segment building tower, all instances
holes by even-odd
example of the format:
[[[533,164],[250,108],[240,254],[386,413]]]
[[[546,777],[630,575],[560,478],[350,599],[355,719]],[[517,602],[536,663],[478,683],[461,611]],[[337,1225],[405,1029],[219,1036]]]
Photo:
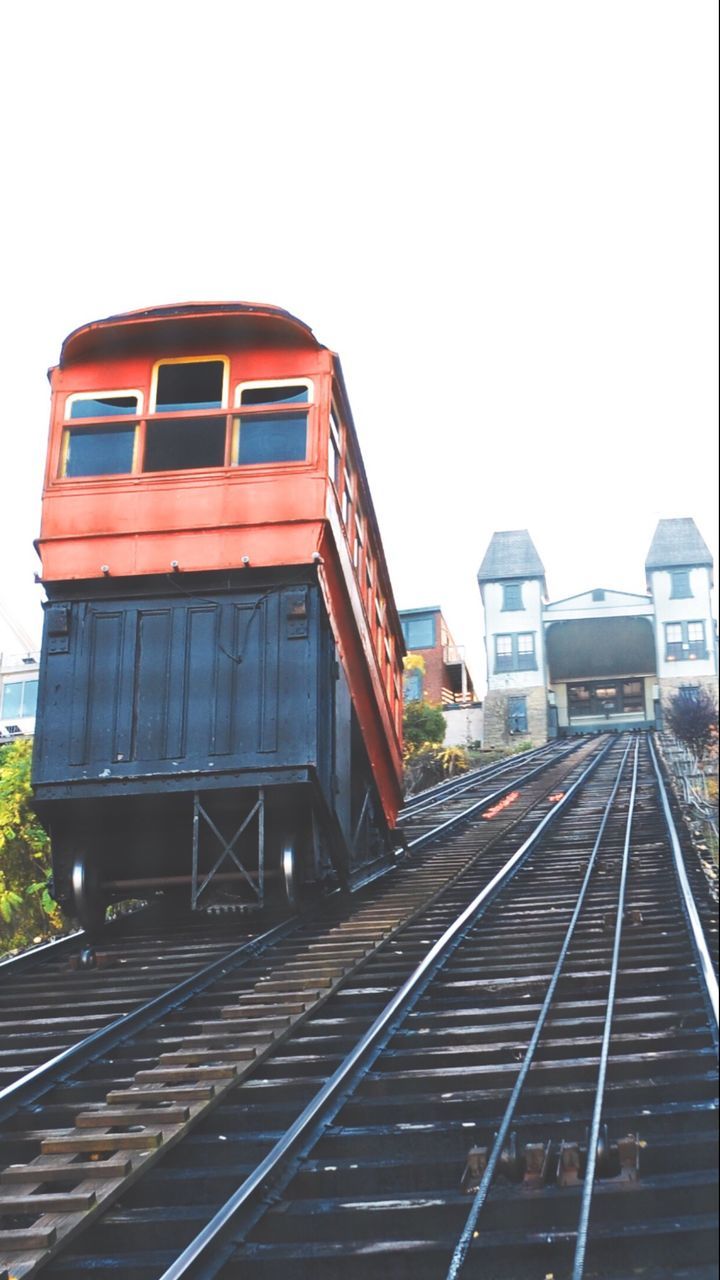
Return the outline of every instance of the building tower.
[[[703,685],[716,693],[718,680],[717,645],[711,605],[713,562],[712,557],[692,518],[674,518],[659,520],[645,563],[648,589],[654,602],[657,669],[661,702],[666,702],[678,688],[687,689],[689,695]]]
[[[478,579],[485,612],[488,691],[484,706],[484,743],[488,746],[506,744],[518,738],[540,745],[548,739],[547,675],[543,636],[543,604],[547,594],[544,567],[527,530],[494,532],[478,573]]]

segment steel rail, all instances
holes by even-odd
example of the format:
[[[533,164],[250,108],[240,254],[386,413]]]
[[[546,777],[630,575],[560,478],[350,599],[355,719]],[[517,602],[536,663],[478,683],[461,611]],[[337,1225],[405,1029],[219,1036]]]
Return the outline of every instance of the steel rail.
[[[609,818],[620,786],[631,745],[628,741],[609,797],[605,806],[577,900],[527,1049],[487,1161],[485,1170],[448,1268],[446,1280],[454,1280],[460,1273],[467,1257],[479,1215],[486,1201],[492,1179],[498,1162],[526,1080],[534,1060],[536,1050],[550,1009],[566,958],[585,899]]]
[[[0,977],[4,976],[10,969],[16,972],[23,968],[28,967],[38,960],[43,961],[69,950],[86,936],[82,930],[77,930],[65,936],[47,941],[15,955],[0,959]]]
[[[446,834],[459,824],[469,819],[519,786],[525,784],[548,769],[553,764],[559,763],[577,750],[578,746],[574,743],[571,747],[565,749],[556,756],[544,761],[533,769],[483,797],[461,812],[453,816],[429,831],[408,842],[408,850],[413,851],[423,847],[439,837]],[[607,750],[606,746],[600,754]]]
[[[296,915],[256,938],[242,944],[178,984],[127,1013],[120,1016],[36,1067],[0,1091],[0,1124],[15,1113],[19,1107],[33,1101],[50,1088],[69,1070],[79,1069],[108,1049],[112,1048],[159,1017],[184,1003],[211,983],[226,965],[230,971],[242,965],[296,927],[299,919]],[[429,842],[483,805],[487,805],[511,788],[507,787],[488,796],[452,820],[433,829],[411,845],[417,847]],[[377,878],[394,870],[398,862],[380,868],[352,888],[356,893]],[[515,782],[526,781],[547,767],[546,763]],[[48,946],[71,943],[68,937]],[[570,752],[564,751],[556,758],[562,759]],[[336,896],[333,892],[326,901]]]
[[[604,1097],[619,964],[626,890],[630,856],[630,843],[637,788],[639,739],[636,739],[633,762],[633,771],[623,852],[616,921],[605,1017],[594,1105],[584,1173],[581,1206],[573,1265],[572,1280],[582,1280],[584,1267],[597,1158],[597,1149]]]
[[[159,1280],[210,1279],[223,1264],[229,1247],[224,1239],[241,1212],[246,1211],[269,1190],[273,1179],[297,1151],[298,1146],[318,1128],[327,1125],[342,1104],[344,1093],[353,1086],[355,1076],[367,1071],[398,1024],[413,1007],[431,981],[461,943],[463,937],[522,866],[547,829],[572,802],[613,745],[611,740],[598,753],[564,795],[540,821],[533,831],[434,944],[333,1074],[261,1162],[163,1274]],[[222,1250],[209,1260],[211,1249]]]
[[[297,927],[300,917],[294,916],[233,949],[159,995],[153,997],[136,1008],[120,1016],[36,1067],[0,1091],[0,1123],[11,1116],[22,1106],[32,1101],[50,1088],[70,1070],[76,1070],[170,1011],[181,1006],[212,983],[220,975],[240,967]]]
[[[441,783],[409,799],[402,807],[398,816],[399,821],[406,821],[431,808],[485,781],[498,776],[512,767],[544,754],[551,756],[546,745],[524,753],[520,753],[507,759],[490,764],[471,772]]]
[[[657,787],[672,851],[674,865],[681,895],[681,899],[699,970],[702,975],[709,1005],[714,1021],[714,1037],[717,1045],[719,1012],[718,999],[718,982],[697,908],[688,878],[678,834],[672,815],[666,789],[653,742],[649,737],[648,743],[656,779]]]

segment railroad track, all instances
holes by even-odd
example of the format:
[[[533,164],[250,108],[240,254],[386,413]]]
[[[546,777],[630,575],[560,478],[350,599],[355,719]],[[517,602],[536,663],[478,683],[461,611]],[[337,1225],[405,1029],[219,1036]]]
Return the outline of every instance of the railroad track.
[[[516,1063],[542,983],[569,888],[579,876],[599,804],[595,791],[615,769],[619,744],[588,743],[531,781],[516,805],[523,818],[510,830],[513,806],[486,808],[495,818],[461,826],[442,853],[424,852],[366,891],[344,916],[339,903],[237,971],[203,994],[124,1045],[112,1064],[103,1059],[44,1101],[42,1129],[20,1111],[7,1128],[2,1151],[19,1165],[5,1172],[4,1209],[16,1233],[6,1266],[16,1276],[32,1274],[45,1262],[48,1276],[110,1272],[128,1277],[197,1274],[192,1268],[225,1266],[227,1274],[275,1274],[292,1259],[292,1274],[381,1274],[377,1268],[440,1276],[439,1257],[449,1260],[453,1246],[447,1226],[467,1207],[468,1191],[460,1189],[471,1126],[498,1127],[492,1109]],[[560,975],[557,998],[567,1000],[559,1040],[573,1045],[571,1031],[588,1001],[584,1070],[600,1015],[603,968],[584,957],[578,973]],[[606,915],[607,880],[617,859],[618,791],[599,865],[592,874],[576,937],[589,928],[592,945],[607,943],[605,918],[598,935],[598,892]],[[202,1260],[174,1263],[175,1254],[238,1182],[247,1188],[227,1231],[243,1240],[238,1252],[222,1233],[194,1246]],[[486,1212],[492,1212],[507,1180],[511,1202],[527,1199],[527,1137],[522,1133],[500,1155]],[[458,965],[469,940],[454,941],[446,957],[438,941],[464,913],[467,928],[486,928],[503,909],[511,915],[483,940],[435,1008],[433,990]],[[373,1049],[352,1047],[418,966],[430,985],[391,1013],[381,1060]],[[348,1046],[357,1058],[348,1070],[364,1072],[346,1098],[351,1079],[317,1103]],[[407,1225],[422,1218],[430,1187],[417,1185],[432,1176],[432,1238],[408,1236]],[[516,881],[534,905],[520,907],[496,892],[505,881]],[[40,1199],[50,1186],[87,1199],[55,1208]],[[536,1207],[558,1193],[546,1169],[530,1200]],[[432,1093],[459,1073],[464,1087],[457,1104]],[[486,1085],[474,1119],[457,1119],[479,1082]],[[557,1103],[549,1104],[548,1143],[573,1145],[570,1137],[557,1138]],[[307,1131],[300,1136],[297,1116],[311,1099],[319,1108]],[[276,1168],[252,1170],[278,1143],[285,1142]],[[284,1199],[267,1213],[263,1195],[269,1178]],[[641,994],[622,1012],[630,1021],[646,1012]],[[641,782],[644,821],[658,823],[657,806],[649,804]],[[610,1133],[602,1166],[619,1159]],[[471,1172],[493,1156],[487,1152],[468,1160]],[[30,1199],[47,1211],[28,1223]],[[102,1206],[120,1193],[122,1203],[99,1217]],[[660,1037],[667,1025],[651,1020],[649,1034]],[[476,1028],[468,1048],[465,1015]],[[356,1128],[357,1151],[344,1154]],[[582,1180],[582,1137],[575,1139]],[[659,860],[659,839],[645,844]],[[417,1120],[418,1105],[432,1117],[428,1122]],[[398,1217],[397,1233],[387,1231],[393,1214]],[[506,1247],[496,1243],[493,1266]],[[532,852],[544,836],[543,857]],[[648,930],[636,922],[646,947]]]
[[[272,928],[287,919],[287,912],[266,913],[261,924],[253,913],[208,919],[203,915],[172,920],[152,909],[115,921],[91,955],[94,968],[82,966],[89,940],[80,932],[0,963],[0,1030],[0,1122],[16,1098],[30,1098],[30,1072],[37,1086],[67,1069],[87,1052],[91,1036],[97,1046],[112,1044],[114,1029],[129,1028],[128,1015],[132,1013],[136,1022],[143,1017],[143,1009],[152,1002],[157,1013],[164,997],[170,1007],[175,997],[201,987],[211,966],[242,963],[258,949],[260,936],[274,937]],[[463,781],[463,799],[458,799],[455,788],[440,787],[437,794],[424,795],[422,815],[408,818],[406,828],[409,841],[427,842],[437,824],[461,822],[477,802],[491,804],[513,787],[526,785],[541,761],[538,776],[556,759],[565,757],[568,749],[558,747],[516,756],[502,766],[492,766]],[[379,870],[380,876],[388,871],[386,863]]]

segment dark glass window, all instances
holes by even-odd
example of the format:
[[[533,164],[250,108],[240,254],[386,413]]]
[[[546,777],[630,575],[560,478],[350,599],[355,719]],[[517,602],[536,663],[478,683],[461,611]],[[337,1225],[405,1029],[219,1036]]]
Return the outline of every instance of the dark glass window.
[[[147,427],[144,467],[144,472],[172,471],[223,466],[225,454],[226,421],[224,417],[220,418],[194,420],[182,419],[171,419],[160,422],[148,422]]]
[[[645,709],[644,682],[639,679],[631,679],[620,682],[612,683],[595,682],[587,684],[568,685],[568,693],[570,720],[585,717],[607,717],[623,713],[628,714],[644,715]]]
[[[162,364],[158,367],[155,411],[159,413],[176,412],[183,410],[217,409],[222,407],[224,366],[223,361],[201,360],[197,361]]]
[[[309,397],[308,387],[303,385],[289,385],[259,387],[255,388],[246,387],[241,390],[241,405],[253,406],[298,403],[308,403]]]
[[[527,714],[527,699],[523,696],[516,696],[508,698],[508,725],[510,733],[522,733],[527,732],[528,727]]]
[[[339,421],[333,408],[330,414],[329,448],[328,461],[329,475],[337,491],[340,492],[341,472],[341,437]]]
[[[135,425],[126,427],[73,430],[69,431],[64,473],[68,477],[80,477],[131,473],[132,467],[135,433]]]
[[[138,408],[138,397],[134,395],[122,396],[115,395],[103,396],[97,396],[72,400],[67,416],[71,419],[94,418],[124,415],[128,416],[137,414]]]
[[[513,669],[513,639],[512,635],[497,635],[495,638],[495,645],[496,655],[495,668],[496,672],[509,671]]]
[[[535,646],[535,638],[534,633],[520,633],[517,637],[517,669],[522,670],[536,669]]]
[[[304,461],[306,456],[307,430],[307,417],[303,414],[295,415],[261,414],[240,419],[238,463],[242,465]]]
[[[509,633],[495,636],[495,672],[530,670],[535,670],[537,666],[535,651],[535,633]]]
[[[671,570],[671,589],[670,598],[690,598],[692,595],[690,584],[690,573],[688,569]]]
[[[665,625],[666,651],[665,658],[669,661],[679,661],[703,659],[707,657],[704,621],[700,621],[669,623]]]
[[[503,585],[503,602],[502,607],[503,611],[523,610],[522,591],[522,585],[519,583],[507,583]]]
[[[687,623],[687,628],[689,655],[692,658],[705,658],[707,655],[705,640],[705,627],[703,621],[696,621]]]
[[[422,673],[417,670],[410,670],[405,673],[404,678],[404,702],[417,701],[422,700],[423,686],[423,682]]]
[[[644,687],[642,680],[625,680],[622,685],[622,704],[624,712],[640,713],[644,713],[645,708]]]
[[[435,644],[435,616],[430,614],[414,618],[401,620],[401,624],[407,650],[414,650],[422,648],[432,648]]]

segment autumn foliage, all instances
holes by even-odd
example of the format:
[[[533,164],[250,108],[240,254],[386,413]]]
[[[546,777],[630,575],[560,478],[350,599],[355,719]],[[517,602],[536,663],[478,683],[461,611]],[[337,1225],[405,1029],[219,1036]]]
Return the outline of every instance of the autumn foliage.
[[[47,882],[50,866],[49,840],[32,809],[30,779],[32,744],[30,739],[20,739],[0,748],[0,954],[40,941],[63,930],[60,912],[48,893]]]

